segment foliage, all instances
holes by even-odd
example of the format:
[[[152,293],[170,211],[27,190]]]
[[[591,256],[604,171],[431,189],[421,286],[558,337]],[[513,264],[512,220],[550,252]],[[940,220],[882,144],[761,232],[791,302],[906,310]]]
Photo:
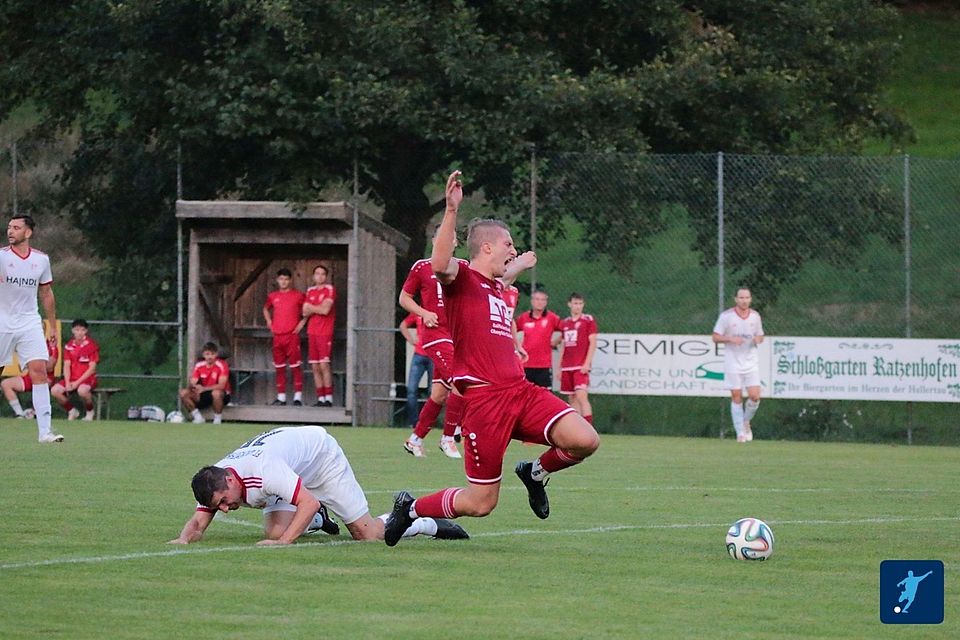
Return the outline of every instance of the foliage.
[[[186,196],[198,199],[227,196],[307,201],[332,180],[351,181],[356,157],[361,189],[384,208],[384,221],[411,233],[413,240],[407,260],[423,255],[425,226],[440,206],[425,191],[454,161],[465,169],[471,191],[483,191],[493,204],[518,212],[529,187],[518,168],[527,164],[531,144],[553,151],[609,151],[797,153],[855,151],[867,137],[904,138],[904,123],[879,105],[877,88],[895,52],[893,11],[866,0],[821,0],[811,3],[759,0],[645,1],[523,0],[439,3],[417,0],[390,3],[269,0],[191,0],[133,1],[80,0],[58,9],[28,0],[0,1],[1,116],[30,98],[41,111],[40,136],[77,128],[81,141],[65,175],[64,199],[82,196],[75,215],[98,252],[114,260],[143,243],[147,254],[172,245],[173,168],[178,144],[183,149]],[[615,257],[662,228],[658,216],[636,202],[602,212],[584,212],[586,222],[600,216],[617,234],[590,238],[595,249]],[[562,228],[557,218],[544,221],[546,230]]]

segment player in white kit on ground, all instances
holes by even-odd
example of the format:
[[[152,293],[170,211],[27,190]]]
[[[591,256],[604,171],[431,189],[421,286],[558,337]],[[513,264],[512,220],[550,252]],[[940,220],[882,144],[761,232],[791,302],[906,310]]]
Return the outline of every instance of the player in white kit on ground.
[[[48,357],[47,340],[38,307],[38,296],[43,306],[51,336],[55,341],[57,328],[55,302],[52,286],[53,279],[48,256],[29,245],[36,224],[29,215],[17,215],[8,221],[8,245],[0,250],[0,368],[12,363],[15,352],[21,366],[25,366],[32,382],[32,401],[37,420],[40,443],[58,443],[63,441],[63,436],[51,432],[51,412],[50,393],[46,369]]]
[[[333,533],[330,521],[324,517],[327,508],[342,519],[355,540],[383,540],[385,514],[379,518],[371,517],[365,496],[344,453],[335,439],[321,426],[277,427],[252,438],[214,465],[202,468],[193,478],[192,487],[198,506],[178,537],[169,543],[182,544],[198,541],[218,511],[225,513],[245,506],[264,510],[265,539],[257,543],[263,545],[290,544],[308,530],[321,529]],[[421,517],[411,524],[403,537],[422,534],[441,539],[464,539],[469,537],[460,526],[446,520]]]
[[[731,393],[731,415],[738,442],[748,442],[753,440],[751,421],[759,408],[761,390],[759,369],[758,346],[765,338],[760,314],[751,308],[752,296],[749,288],[742,287],[737,290],[735,298],[735,307],[726,310],[721,313],[713,329],[712,339],[716,343],[725,343],[724,364],[724,385]],[[742,398],[742,388],[747,388],[748,398],[745,407]]]

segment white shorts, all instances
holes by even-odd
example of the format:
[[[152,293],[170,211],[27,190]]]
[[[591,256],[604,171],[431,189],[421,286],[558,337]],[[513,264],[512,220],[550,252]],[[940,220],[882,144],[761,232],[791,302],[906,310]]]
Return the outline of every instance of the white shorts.
[[[327,470],[322,485],[317,487],[306,487],[322,504],[339,517],[346,524],[353,523],[369,512],[368,504],[362,489],[355,478],[354,474],[346,457],[341,450]],[[264,508],[264,514],[276,511],[296,511],[296,506],[280,498],[273,498],[270,504]]]
[[[16,353],[21,369],[25,369],[27,363],[40,359],[46,363],[49,358],[48,350],[42,326],[40,323],[35,327],[12,333],[0,333],[0,367],[13,363],[13,354]]]
[[[724,388],[730,390],[742,389],[752,387],[757,387],[761,386],[759,370],[754,370],[744,373],[733,373],[729,371],[725,371],[724,378]]]

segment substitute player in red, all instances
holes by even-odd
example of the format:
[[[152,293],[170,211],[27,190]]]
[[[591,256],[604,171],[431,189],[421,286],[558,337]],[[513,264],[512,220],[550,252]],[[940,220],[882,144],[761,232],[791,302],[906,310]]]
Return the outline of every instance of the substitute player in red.
[[[517,357],[507,306],[502,297],[503,284],[498,279],[517,255],[508,227],[497,219],[474,220],[469,225],[467,243],[471,259],[468,266],[453,258],[458,209],[463,197],[459,170],[450,174],[446,187],[446,211],[432,251],[431,263],[447,302],[447,317],[455,346],[454,382],[464,395],[466,406],[462,427],[467,488],[450,488],[416,499],[405,491],[397,494],[384,536],[387,546],[395,545],[416,517],[487,516],[495,507],[499,498],[504,453],[512,438],[546,445],[550,448],[533,462],[521,461],[514,470],[526,487],[531,508],[539,518],[549,517],[549,505],[544,486],[549,474],[580,463],[600,446],[595,429],[568,405],[547,390],[526,381]]]
[[[534,291],[531,296],[531,309],[522,313],[515,318],[516,330],[522,334],[522,347],[527,356],[524,366],[524,374],[527,379],[537,385],[548,389],[552,389],[552,353],[554,334],[560,331],[561,318],[547,308],[548,296],[544,291]]]
[[[80,414],[69,400],[69,395],[75,391],[83,403],[85,410],[84,421],[92,421],[94,417],[94,402],[92,392],[97,386],[96,370],[99,360],[99,347],[95,340],[90,336],[87,322],[82,319],[74,319],[71,326],[72,338],[64,346],[63,379],[51,388],[51,393],[66,412],[69,420],[76,420]]]
[[[219,350],[216,344],[208,341],[202,348],[202,358],[196,363],[190,378],[190,387],[180,390],[180,398],[185,409],[191,413],[193,424],[203,424],[205,420],[200,410],[213,406],[213,424],[221,424],[223,407],[230,402],[231,388],[229,381],[229,367],[225,360],[219,358]]]
[[[263,308],[264,318],[273,335],[273,357],[275,369],[277,396],[272,405],[286,405],[287,380],[286,369],[289,365],[293,379],[294,393],[293,405],[302,407],[302,397],[303,381],[300,333],[306,321],[302,316],[305,298],[302,292],[292,287],[292,272],[286,268],[280,268],[277,273],[277,290],[270,293]]]
[[[332,407],[333,388],[331,364],[332,346],[336,316],[334,307],[336,296],[335,287],[329,281],[329,269],[323,265],[316,265],[312,275],[314,284],[307,289],[302,310],[303,317],[307,319],[308,349],[308,361],[312,369],[317,398],[314,406]]]
[[[17,393],[32,392],[33,384],[29,371],[20,377],[12,377],[4,379],[1,384],[4,395],[17,418],[33,418],[36,412],[31,409],[25,411],[20,404]],[[59,357],[59,350],[55,336],[47,339],[47,346],[49,357],[47,361],[47,384],[51,387],[56,383],[55,370]]]
[[[448,458],[461,458],[454,438],[456,429],[460,422],[463,409],[463,399],[458,393],[451,393],[452,384],[454,344],[447,325],[443,292],[431,265],[431,260],[418,260],[411,268],[399,294],[399,304],[406,311],[423,319],[422,349],[433,362],[433,381],[430,395],[420,412],[412,433],[403,443],[404,450],[416,457],[425,457],[423,440],[433,427],[442,409],[446,406],[443,429],[439,447]],[[434,231],[434,244],[440,228],[439,224]],[[415,296],[421,301],[418,305]],[[456,237],[453,241],[456,248]]]
[[[583,313],[585,301],[580,293],[572,293],[567,301],[571,315],[561,321],[560,328],[562,335],[561,379],[561,393],[567,395],[570,403],[586,420],[592,424],[592,408],[588,399],[589,375],[597,344],[597,323],[591,315]]]

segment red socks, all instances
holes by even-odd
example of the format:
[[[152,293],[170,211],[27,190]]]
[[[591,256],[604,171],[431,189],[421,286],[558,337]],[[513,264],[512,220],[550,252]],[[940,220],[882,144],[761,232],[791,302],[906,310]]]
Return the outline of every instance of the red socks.
[[[581,463],[584,459],[577,458],[567,452],[553,446],[539,457],[540,464],[545,471],[552,473],[575,465]]]
[[[428,398],[419,415],[417,423],[414,429],[414,434],[424,439],[434,425],[441,410],[442,406],[435,402],[432,398]]]
[[[449,518],[455,518],[459,515],[454,508],[454,501],[457,494],[464,490],[461,488],[448,488],[430,495],[418,498],[414,502],[413,507],[418,517]]]
[[[463,397],[451,391],[447,397],[443,431],[443,436],[453,436],[457,427],[460,423],[465,403]]]

